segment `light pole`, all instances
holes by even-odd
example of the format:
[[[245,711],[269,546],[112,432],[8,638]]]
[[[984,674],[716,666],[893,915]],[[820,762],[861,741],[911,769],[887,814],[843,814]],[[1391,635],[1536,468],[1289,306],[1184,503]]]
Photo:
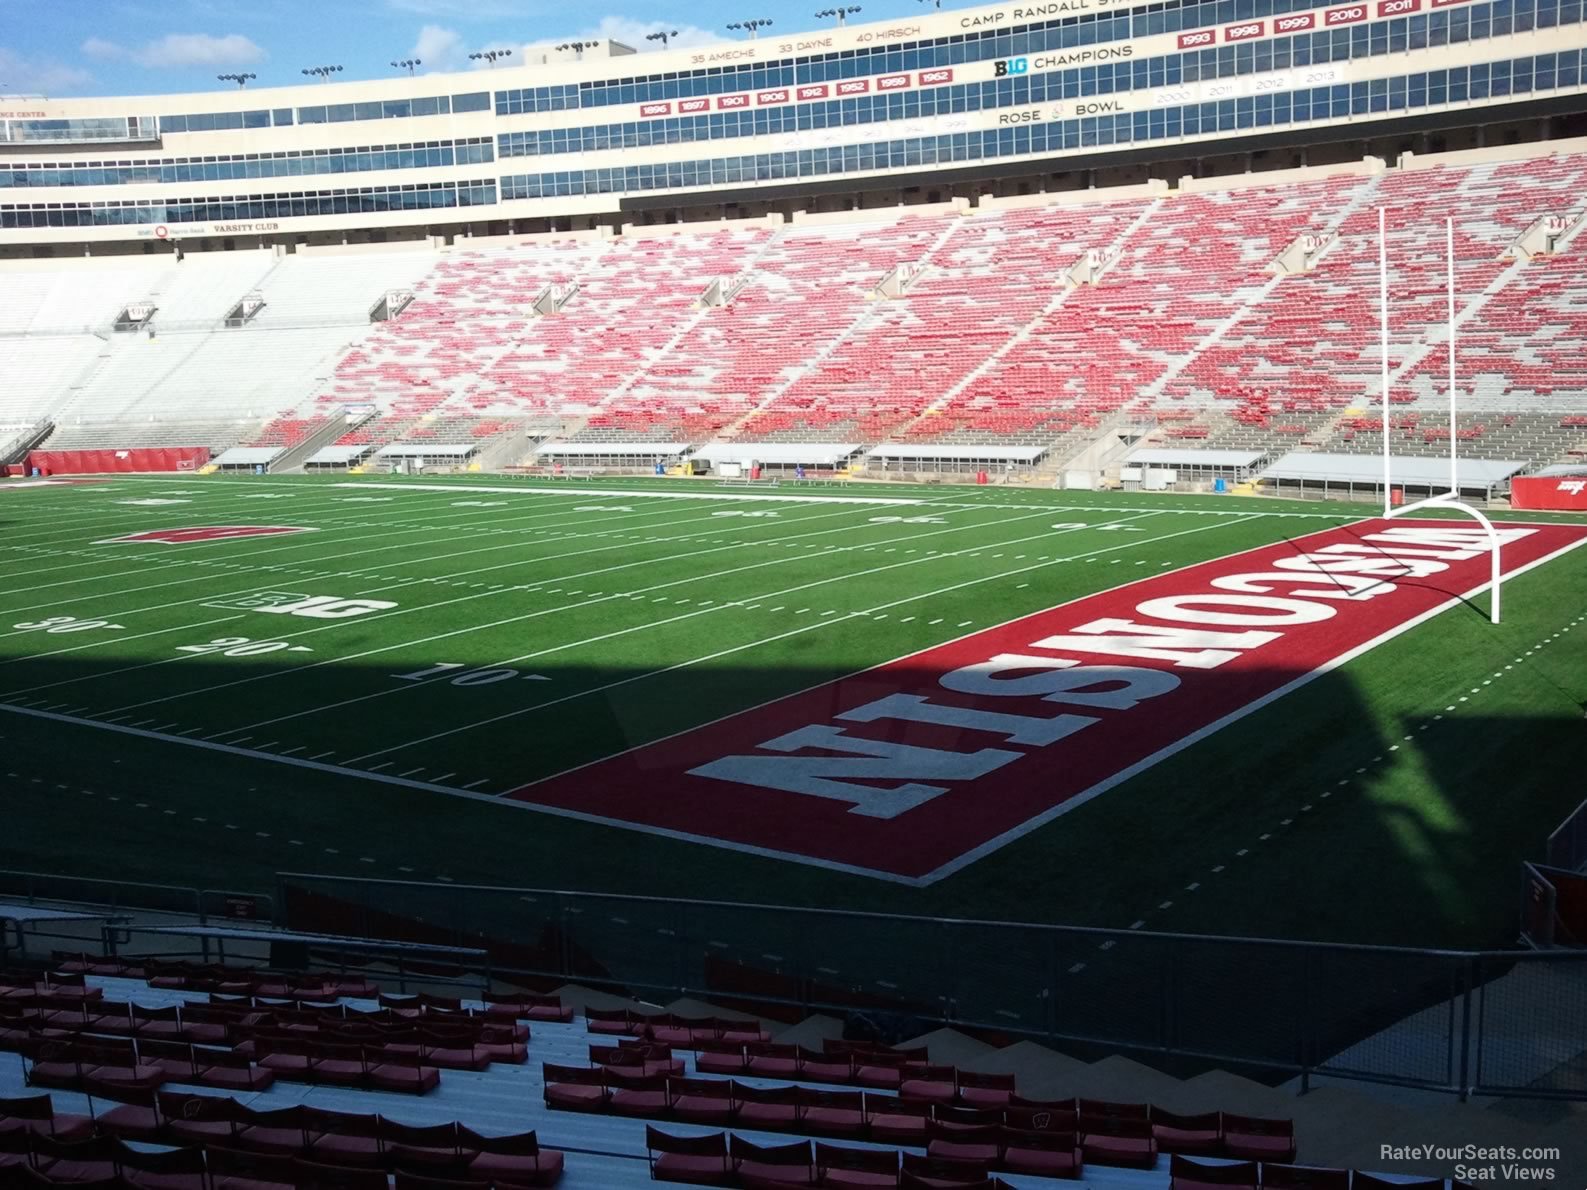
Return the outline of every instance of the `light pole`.
[[[323,82],[327,82],[332,74],[343,71],[343,65],[323,65],[309,68],[302,68],[301,73],[306,76],[316,76]]]
[[[858,5],[825,9],[815,14],[818,19],[830,17],[835,17],[839,27],[843,27],[849,15],[859,13],[862,8]]]
[[[589,41],[574,41],[559,44],[556,48],[560,51],[574,51],[577,60],[581,61],[583,50],[596,48],[601,43],[591,40]]]
[[[941,0],[919,0],[920,3],[925,4],[930,4],[933,8],[941,10]]]
[[[674,29],[669,31],[659,31],[646,35],[646,40],[659,41],[665,50],[672,37],[678,36],[679,31]]]
[[[750,39],[755,39],[759,29],[771,26],[774,22],[769,18],[755,18],[729,24],[725,27],[730,30],[744,30]]]
[[[406,68],[411,77],[414,73],[415,67],[422,64],[422,60],[415,58],[407,58],[409,59],[395,60],[390,63],[393,68],[401,69]]]
[[[513,50],[509,49],[490,50],[468,54],[470,60],[485,60],[492,69],[498,59],[505,59],[512,56]]]
[[[239,88],[244,88],[248,81],[256,79],[257,75],[253,73],[225,73],[216,76],[218,81],[225,81],[236,82]]]

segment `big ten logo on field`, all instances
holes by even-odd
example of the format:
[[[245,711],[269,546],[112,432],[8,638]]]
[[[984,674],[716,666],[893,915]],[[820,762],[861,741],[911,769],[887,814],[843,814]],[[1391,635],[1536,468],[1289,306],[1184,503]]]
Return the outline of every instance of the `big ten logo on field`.
[[[1029,68],[1029,60],[1023,57],[1004,60],[998,60],[994,62],[994,71],[995,77],[999,77],[1023,75],[1027,73]]]
[[[344,598],[336,596],[313,596],[297,593],[263,591],[203,604],[207,607],[229,610],[242,610],[317,619],[338,620],[396,608],[399,604],[389,601]]]

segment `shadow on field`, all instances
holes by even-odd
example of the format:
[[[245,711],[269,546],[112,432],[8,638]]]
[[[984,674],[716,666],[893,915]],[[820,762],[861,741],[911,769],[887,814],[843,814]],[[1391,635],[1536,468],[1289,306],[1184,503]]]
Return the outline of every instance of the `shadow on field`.
[[[745,706],[833,681],[832,668],[721,666],[657,682],[644,669],[540,665],[542,677],[458,688],[447,675],[402,684],[389,666],[340,665],[289,704],[278,690],[292,670],[273,656],[194,658],[182,687],[247,682],[163,703],[166,667],[121,670],[78,653],[3,664],[5,699],[51,715],[86,707],[129,731],[0,711],[7,805],[0,860],[4,868],[263,893],[297,927],[484,946],[496,967],[649,995],[681,989],[789,1016],[840,1004],[1056,1039],[1085,1054],[1091,1046],[1228,1063],[1275,1078],[1452,994],[1461,972],[1445,957],[1262,943],[1260,937],[1445,946],[1503,946],[1514,938],[1516,870],[1579,799],[1587,737],[1569,681],[1542,688],[1534,717],[1385,713],[1448,687],[1447,657],[1404,648],[1364,686],[1347,670],[1328,673],[1054,818],[1052,811],[1205,721],[1217,699],[1160,712],[1144,701],[1115,729],[1089,728],[1050,746],[1011,744],[1005,731],[892,721],[856,725],[835,716],[898,690],[931,692],[934,704],[973,706],[939,684],[940,671],[904,666],[703,728],[655,751],[641,747]],[[692,777],[675,761],[747,752],[801,724],[841,725],[855,736],[935,752],[937,767],[853,768],[828,776],[874,792],[934,781],[948,791],[890,819],[855,814],[850,801]],[[589,802],[563,799],[559,809],[610,819],[620,810],[658,830],[763,838],[762,847],[850,849],[863,839],[877,868],[914,854],[957,855],[1005,830],[1025,832],[933,885],[916,887],[384,781],[437,779],[440,756],[459,776],[494,774],[476,793],[499,793],[635,747],[623,761],[576,773]],[[1078,927],[1054,931],[685,903],[678,898]],[[942,753],[1015,752],[978,781],[945,772]],[[1055,709],[1038,695],[1002,699],[999,712],[1050,719]],[[1302,675],[1256,668],[1236,702]],[[199,747],[194,737],[241,734],[265,755]],[[443,738],[416,755],[403,746],[494,715],[498,721]],[[292,711],[371,693],[383,696],[291,719]],[[580,900],[533,890],[580,889],[612,898]],[[844,759],[834,748],[773,755]],[[354,879],[279,878],[283,870]],[[324,768],[354,758],[363,775]],[[318,768],[290,764],[327,750]],[[598,688],[544,711],[532,707]]]

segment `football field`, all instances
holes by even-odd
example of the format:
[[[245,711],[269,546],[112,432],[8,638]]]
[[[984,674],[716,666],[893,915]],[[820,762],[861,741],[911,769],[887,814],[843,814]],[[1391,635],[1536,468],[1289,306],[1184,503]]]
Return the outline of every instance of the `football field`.
[[[1134,655],[1163,665],[1037,683],[1048,710],[922,697],[948,671],[965,695],[1032,678],[1034,646],[1084,651],[1095,624],[1179,598],[1177,582],[1234,591],[1217,567],[1272,574],[1273,558],[1319,548],[1380,553],[1361,506],[1229,498],[934,487],[788,485],[767,489],[699,482],[178,476],[0,487],[0,744],[7,810],[0,865],[264,891],[281,869],[428,881],[601,889],[1104,925],[1428,943],[1495,943],[1513,926],[1515,866],[1578,801],[1587,755],[1587,556],[1580,526],[1560,517],[1509,518],[1505,624],[1486,623],[1486,554],[1311,615],[1271,602],[1244,621],[1203,617],[1167,656],[1133,637]],[[1262,893],[1281,877],[1301,894],[1280,903]],[[1441,538],[1425,555],[1457,557]]]

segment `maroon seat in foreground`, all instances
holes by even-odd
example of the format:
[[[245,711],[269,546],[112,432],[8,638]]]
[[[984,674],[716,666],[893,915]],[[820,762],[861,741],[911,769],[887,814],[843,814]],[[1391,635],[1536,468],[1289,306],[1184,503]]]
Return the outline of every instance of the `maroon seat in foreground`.
[[[957,1190],[964,1187],[979,1187],[992,1185],[986,1163],[957,1160],[903,1153],[901,1161],[900,1186],[917,1186],[922,1190]]]
[[[535,1131],[501,1136],[485,1136],[459,1124],[457,1130],[460,1145],[466,1151],[477,1153],[468,1164],[468,1178],[520,1186],[550,1187],[559,1180],[564,1171],[564,1155],[560,1151],[540,1148]]]
[[[1157,1149],[1150,1122],[1145,1116],[1091,1115],[1082,1112],[1079,1129],[1085,1163],[1149,1169],[1156,1163]]]
[[[1207,1162],[1176,1153],[1172,1155],[1170,1162],[1170,1190],[1243,1190],[1255,1190],[1259,1183],[1257,1163],[1248,1161],[1222,1162]]]
[[[1152,1132],[1160,1151],[1171,1154],[1211,1156],[1221,1155],[1224,1151],[1221,1113],[1214,1112],[1196,1115],[1176,1115],[1153,1106],[1150,1113]]]
[[[1240,1116],[1223,1113],[1224,1154],[1232,1158],[1265,1162],[1292,1163],[1296,1156],[1296,1145],[1292,1120]]]
[[[606,1110],[610,1098],[605,1069],[577,1067],[543,1064],[544,1099],[548,1108],[577,1111],[601,1112]]]
[[[1006,1172],[1053,1178],[1079,1178],[1083,1165],[1081,1146],[1075,1132],[1037,1129],[1017,1129],[1005,1127],[998,1132],[1002,1151],[1000,1168]]]
[[[20,1097],[0,1098],[0,1117],[11,1123],[19,1123],[30,1132],[68,1141],[87,1138],[93,1131],[93,1121],[87,1117],[55,1113],[51,1097],[47,1093]]]
[[[675,1136],[646,1126],[646,1147],[652,1178],[694,1184],[727,1186],[734,1184],[735,1174],[724,1134],[720,1132],[696,1137]]]
[[[185,1148],[156,1151],[136,1150],[118,1141],[114,1159],[117,1173],[126,1184],[139,1190],[207,1190],[208,1183],[204,1153],[199,1148]]]
[[[814,1187],[817,1183],[811,1142],[807,1141],[771,1146],[754,1145],[733,1134],[729,1139],[731,1157],[739,1185],[746,1187],[771,1187],[781,1190],[785,1187]]]
[[[896,1151],[847,1148],[819,1143],[815,1144],[815,1158],[818,1178],[822,1187],[832,1187],[841,1190],[884,1190],[898,1186],[899,1168],[899,1155]]]

